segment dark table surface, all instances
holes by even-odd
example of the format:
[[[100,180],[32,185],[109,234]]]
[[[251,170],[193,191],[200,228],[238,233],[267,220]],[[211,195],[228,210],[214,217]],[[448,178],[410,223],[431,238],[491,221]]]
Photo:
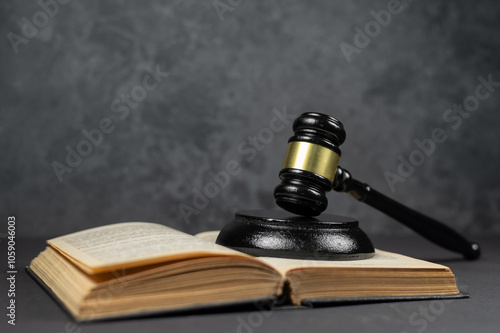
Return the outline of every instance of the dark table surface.
[[[470,293],[470,299],[410,301],[368,304],[345,305],[312,309],[279,309],[262,315],[254,308],[235,309],[229,312],[219,310],[200,313],[181,314],[79,324],[74,323],[71,319],[57,304],[23,269],[45,246],[44,241],[39,239],[17,239],[16,326],[8,325],[6,316],[7,288],[6,277],[2,278],[1,287],[2,312],[0,328],[0,332],[41,332],[45,333],[116,332],[214,332],[228,333],[279,332],[359,332],[363,331],[391,333],[436,332],[500,332],[500,237],[479,237],[475,239],[482,247],[482,257],[476,261],[465,261],[458,255],[442,249],[416,236],[402,236],[382,237],[371,237],[376,248],[395,252],[443,264],[451,268],[455,275],[460,291]],[[6,261],[4,248],[5,243],[3,238],[1,246],[2,260]],[[1,275],[6,276],[6,268]]]

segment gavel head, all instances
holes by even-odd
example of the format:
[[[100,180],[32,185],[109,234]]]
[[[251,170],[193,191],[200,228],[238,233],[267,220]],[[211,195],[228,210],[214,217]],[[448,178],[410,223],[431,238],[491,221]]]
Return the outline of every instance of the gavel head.
[[[325,210],[328,204],[326,195],[332,188],[341,152],[339,147],[344,141],[346,135],[342,123],[335,118],[320,113],[309,112],[301,114],[294,122],[293,127],[294,135],[289,140],[284,162],[279,175],[282,181],[274,190],[275,201],[280,207],[295,214],[307,216],[316,216]]]

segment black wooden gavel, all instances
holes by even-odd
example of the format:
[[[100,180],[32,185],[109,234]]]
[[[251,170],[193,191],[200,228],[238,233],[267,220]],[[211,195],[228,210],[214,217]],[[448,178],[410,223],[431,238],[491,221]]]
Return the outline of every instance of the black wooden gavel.
[[[293,123],[294,136],[289,139],[288,147],[283,166],[279,174],[282,181],[274,190],[274,194],[277,204],[284,209],[295,214],[306,216],[317,216],[327,208],[328,202],[326,195],[332,189],[339,192],[345,192],[392,217],[434,243],[452,251],[460,253],[467,259],[477,259],[480,255],[480,249],[478,243],[470,242],[454,230],[432,218],[424,215],[401,204],[378,192],[366,184],[354,179],[348,171],[337,165],[341,154],[339,147],[344,141],[346,134],[341,122],[333,117],[319,113],[309,112],[301,115]]]

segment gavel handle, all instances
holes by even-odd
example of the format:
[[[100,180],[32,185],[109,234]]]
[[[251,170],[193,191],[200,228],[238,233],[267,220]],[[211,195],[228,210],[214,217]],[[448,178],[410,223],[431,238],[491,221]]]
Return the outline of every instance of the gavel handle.
[[[426,216],[395,201],[373,189],[368,185],[352,178],[350,172],[338,166],[333,188],[335,191],[348,193],[358,200],[368,204],[400,222],[430,241],[447,249],[456,252],[461,253],[465,258],[473,260],[480,256],[480,249],[477,243],[470,242],[454,230],[432,218]]]

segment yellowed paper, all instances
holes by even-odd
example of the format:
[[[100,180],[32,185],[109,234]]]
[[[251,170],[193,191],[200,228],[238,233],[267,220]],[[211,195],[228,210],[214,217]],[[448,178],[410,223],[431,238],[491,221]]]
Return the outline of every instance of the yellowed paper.
[[[171,228],[163,225],[144,222],[130,222],[109,225],[86,230],[63,236],[49,240],[48,243],[83,269],[90,273],[101,271],[105,268],[126,267],[197,257],[213,255],[223,255],[246,256],[240,253]]]
[[[450,270],[445,266],[421,260],[416,259],[402,255],[376,249],[375,257],[363,260],[339,261],[314,260],[314,257],[309,260],[290,259],[269,257],[257,257],[257,259],[262,261],[273,267],[284,275],[290,271],[298,269],[325,268],[368,268],[372,267],[380,269],[399,269],[404,268],[433,269],[437,269]],[[219,231],[211,231],[197,234],[195,236],[214,243],[218,235]]]

